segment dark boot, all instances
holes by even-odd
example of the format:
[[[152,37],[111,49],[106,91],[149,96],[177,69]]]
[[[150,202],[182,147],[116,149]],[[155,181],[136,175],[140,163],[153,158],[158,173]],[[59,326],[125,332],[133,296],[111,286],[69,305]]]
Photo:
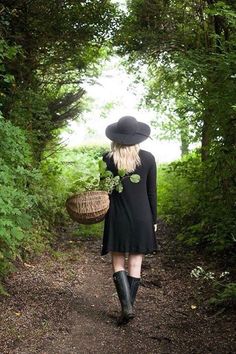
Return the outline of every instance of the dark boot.
[[[122,270],[122,271],[115,272],[113,275],[113,279],[116,287],[117,292],[121,305],[122,311],[121,316],[118,321],[118,325],[127,323],[130,319],[134,317],[133,312],[130,293],[130,287],[126,271]]]
[[[136,296],[140,283],[140,278],[133,277],[129,275],[127,275],[130,287],[130,291],[131,299],[132,307],[134,304]]]

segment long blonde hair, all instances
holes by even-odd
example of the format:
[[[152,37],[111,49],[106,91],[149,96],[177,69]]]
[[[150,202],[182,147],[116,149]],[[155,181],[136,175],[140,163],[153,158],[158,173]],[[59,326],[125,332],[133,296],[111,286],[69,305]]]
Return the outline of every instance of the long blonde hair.
[[[137,166],[141,165],[141,161],[139,155],[139,151],[140,149],[139,144],[133,145],[132,146],[122,145],[112,141],[111,146],[111,150],[109,153],[109,157],[113,157],[114,163],[118,170],[124,169],[127,173],[132,172],[136,169]]]

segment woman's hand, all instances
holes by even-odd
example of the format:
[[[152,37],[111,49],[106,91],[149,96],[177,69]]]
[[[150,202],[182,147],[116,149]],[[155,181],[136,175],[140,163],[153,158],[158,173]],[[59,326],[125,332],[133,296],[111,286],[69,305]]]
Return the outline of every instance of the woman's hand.
[[[157,229],[157,224],[154,224],[154,230],[156,233]]]

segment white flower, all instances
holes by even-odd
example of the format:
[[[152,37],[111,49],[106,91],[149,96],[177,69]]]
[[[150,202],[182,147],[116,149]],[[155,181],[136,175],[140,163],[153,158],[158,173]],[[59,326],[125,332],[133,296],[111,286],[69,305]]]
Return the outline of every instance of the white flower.
[[[222,278],[230,274],[228,271],[224,271],[226,272],[222,272],[219,277],[220,278]]]

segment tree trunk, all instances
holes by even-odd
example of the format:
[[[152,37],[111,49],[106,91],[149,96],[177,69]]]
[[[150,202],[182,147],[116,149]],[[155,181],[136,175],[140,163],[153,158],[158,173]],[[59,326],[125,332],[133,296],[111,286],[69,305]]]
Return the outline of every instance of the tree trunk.
[[[181,157],[182,157],[188,154],[189,152],[189,140],[186,134],[186,131],[185,130],[181,130],[180,134],[181,140]]]
[[[201,159],[202,161],[206,161],[208,158],[209,154],[210,136],[210,128],[209,115],[207,114],[205,114],[203,118],[202,136],[201,139]]]

